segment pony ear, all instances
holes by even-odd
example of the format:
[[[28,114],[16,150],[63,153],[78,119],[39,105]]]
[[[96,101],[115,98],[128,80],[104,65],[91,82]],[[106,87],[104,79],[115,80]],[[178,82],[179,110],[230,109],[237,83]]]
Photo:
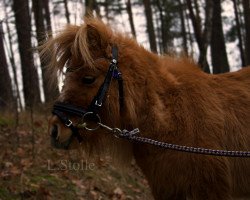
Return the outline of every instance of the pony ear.
[[[103,56],[107,55],[107,49],[108,51],[110,45],[108,44],[112,44],[111,38],[113,38],[111,29],[105,25],[102,21],[94,18],[85,18],[85,23],[84,25],[79,27],[79,29],[76,33],[74,43],[71,50],[72,55],[73,55],[77,58],[81,57],[82,58],[83,58],[85,62],[89,64],[89,66],[93,66],[93,58],[96,57]]]
[[[88,45],[92,48],[101,47],[103,42],[102,41],[103,39],[101,37],[101,33],[99,33],[99,31],[94,27],[90,25],[87,25],[87,39]]]
[[[106,27],[101,21],[96,21],[96,23],[94,24],[87,24],[87,42],[90,48],[95,49],[106,49],[110,41],[109,41],[111,33],[111,30]]]

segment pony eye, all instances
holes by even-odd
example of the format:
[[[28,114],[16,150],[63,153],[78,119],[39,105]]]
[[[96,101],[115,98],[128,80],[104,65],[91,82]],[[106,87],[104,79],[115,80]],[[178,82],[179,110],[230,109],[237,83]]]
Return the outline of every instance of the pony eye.
[[[86,76],[82,78],[82,82],[85,84],[90,84],[94,83],[95,79],[95,77],[90,76]]]

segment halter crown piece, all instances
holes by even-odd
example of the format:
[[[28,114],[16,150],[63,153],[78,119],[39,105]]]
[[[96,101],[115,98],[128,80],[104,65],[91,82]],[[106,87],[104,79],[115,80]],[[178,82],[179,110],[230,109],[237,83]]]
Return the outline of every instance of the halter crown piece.
[[[123,90],[123,82],[122,75],[117,66],[118,62],[118,49],[115,44],[112,48],[112,58],[105,78],[97,93],[92,100],[89,106],[85,109],[78,106],[73,105],[60,102],[56,102],[53,107],[52,114],[57,116],[61,121],[64,125],[71,129],[72,133],[69,139],[63,143],[59,143],[53,136],[53,130],[51,139],[52,137],[51,143],[55,148],[64,149],[68,149],[74,137],[77,139],[80,144],[83,140],[83,139],[78,130],[80,126],[74,126],[73,122],[70,120],[66,114],[74,115],[80,117],[83,121],[86,119],[98,123],[98,126],[94,128],[90,128],[85,124],[84,128],[88,130],[95,130],[100,126],[101,120],[98,114],[99,111],[102,106],[106,96],[111,83],[112,79],[118,80],[119,92],[119,97],[120,109],[122,109],[124,103],[123,102],[124,97]]]

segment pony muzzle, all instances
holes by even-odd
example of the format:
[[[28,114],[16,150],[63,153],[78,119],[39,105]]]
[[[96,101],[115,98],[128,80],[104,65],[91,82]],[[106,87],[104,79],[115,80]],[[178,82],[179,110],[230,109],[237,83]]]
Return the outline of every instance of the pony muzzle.
[[[73,136],[72,132],[70,136],[66,141],[62,142],[61,143],[58,130],[58,126],[57,125],[53,125],[53,128],[52,126],[50,134],[51,140],[51,146],[57,149],[61,149],[68,150],[70,145],[72,143],[73,137]]]

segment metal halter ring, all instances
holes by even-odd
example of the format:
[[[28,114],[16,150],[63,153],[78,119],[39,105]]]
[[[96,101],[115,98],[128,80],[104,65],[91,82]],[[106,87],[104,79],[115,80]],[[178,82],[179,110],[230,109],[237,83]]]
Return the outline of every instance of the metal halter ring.
[[[84,126],[82,127],[89,131],[93,131],[97,130],[100,126],[99,122],[100,123],[101,123],[101,119],[99,115],[92,112],[88,112],[84,114],[82,118],[82,124],[80,125]],[[96,126],[94,128],[88,127],[88,125],[86,121],[87,116],[88,117],[92,117],[91,116],[95,119]]]

